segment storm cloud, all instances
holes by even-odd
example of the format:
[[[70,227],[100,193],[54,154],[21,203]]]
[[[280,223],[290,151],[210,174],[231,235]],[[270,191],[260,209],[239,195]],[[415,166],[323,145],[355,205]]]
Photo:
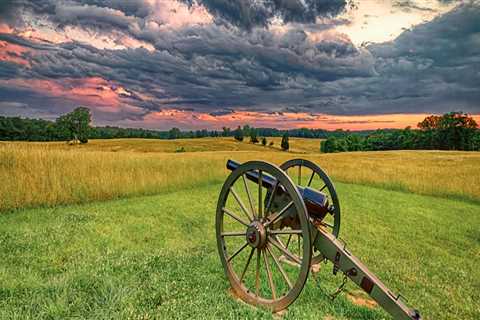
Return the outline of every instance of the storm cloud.
[[[313,23],[317,17],[335,16],[344,10],[347,5],[347,1],[343,0],[268,0],[261,1],[251,0],[232,1],[230,0],[199,0],[199,3],[203,5],[214,15],[221,20],[225,20],[235,25],[243,28],[250,29],[256,26],[268,26],[271,22],[273,18],[279,18],[285,22],[292,22]],[[183,0],[190,5],[195,1],[191,0]]]
[[[271,113],[284,112],[342,115],[405,113],[437,113],[459,109],[474,113],[480,112],[480,5],[473,3],[461,5],[452,11],[402,34],[392,42],[357,47],[343,34],[325,32],[314,23],[319,17],[333,19],[349,5],[346,1],[316,1],[312,0],[230,1],[217,0],[185,1],[174,4],[189,14],[187,5],[205,11],[198,23],[179,24],[175,21],[167,21],[160,10],[177,7],[147,1],[49,0],[40,2],[16,0],[8,10],[25,13],[16,21],[5,19],[6,24],[18,27],[28,25],[30,17],[38,17],[59,29],[74,26],[83,30],[94,30],[99,34],[110,34],[148,44],[151,48],[140,46],[111,49],[77,41],[41,42],[12,33],[0,34],[0,41],[28,48],[27,52],[17,53],[30,64],[22,65],[7,57],[0,65],[0,102],[11,107],[17,103],[41,110],[52,108],[59,112],[80,101],[35,88],[38,83],[47,87],[46,81],[53,81],[58,91],[81,92],[82,97],[94,104],[89,98],[111,94],[119,109],[114,112],[106,106],[97,110],[103,120],[136,119],[169,108],[207,113],[214,117],[236,110]],[[273,19],[281,19],[281,33],[271,25]],[[80,90],[74,90],[83,79],[91,84]],[[208,23],[208,13],[215,19]],[[332,26],[339,21],[332,19]]]

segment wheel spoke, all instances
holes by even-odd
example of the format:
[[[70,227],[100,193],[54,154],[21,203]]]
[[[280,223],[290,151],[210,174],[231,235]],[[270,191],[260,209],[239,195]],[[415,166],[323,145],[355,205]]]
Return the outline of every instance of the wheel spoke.
[[[267,244],[266,249],[273,259],[275,264],[279,270],[282,275],[284,279],[287,283],[290,289],[294,288],[291,282],[283,268],[279,262],[277,257],[273,254],[273,250],[271,248],[269,244]]]
[[[267,255],[266,254],[264,250],[263,255],[264,261],[267,273],[269,285],[272,293],[272,296],[273,300],[276,300],[276,290],[274,285],[273,280]]]
[[[276,193],[279,184],[278,180],[276,184],[275,182],[274,188],[273,188],[269,197],[265,211],[265,215],[267,215],[269,213],[271,205],[273,202],[274,197]]]
[[[310,187],[312,182],[315,175],[315,171],[312,170],[312,175],[311,175],[308,183],[307,186]]]
[[[298,174],[298,185],[301,185],[301,167],[303,166],[299,165]]]
[[[298,234],[298,235],[302,234],[302,230],[284,229],[282,230],[271,230],[270,229],[269,234],[287,234],[291,235],[294,234]]]
[[[222,211],[231,217],[245,226],[248,227],[248,223],[247,223],[237,216],[232,212],[225,208],[223,208]]]
[[[258,214],[259,218],[262,218],[263,214],[263,207],[262,188],[262,184],[263,174],[262,170],[259,170],[258,183]]]
[[[269,242],[273,244],[278,249],[286,256],[293,261],[301,265],[301,260],[285,248],[279,243],[274,239],[272,237],[268,237]]]
[[[287,248],[287,250],[290,243],[292,237],[292,233],[291,236],[290,234],[286,244],[285,248]]]
[[[249,266],[250,262],[255,250],[256,249],[252,247],[250,254],[247,261],[240,278],[240,281],[241,283],[243,279]]]
[[[248,218],[249,222],[252,222],[253,220],[249,214],[248,211],[243,202],[240,198],[236,192],[233,188],[233,187],[234,186],[230,187],[230,191],[233,195],[239,205],[246,216]]]
[[[221,236],[246,236],[246,232],[244,231],[234,231],[232,232],[223,232],[222,231]]]
[[[264,225],[267,226],[274,223],[277,220],[293,205],[293,201],[290,201],[283,209],[275,214],[273,214],[269,221]]]
[[[300,257],[301,251],[300,236],[298,233],[297,236],[298,250],[298,254]]]
[[[259,249],[257,249],[257,256],[256,273],[256,278],[255,282],[256,292],[256,296],[259,296],[260,278],[260,268],[261,250]]]
[[[284,247],[285,248],[289,248],[286,246],[285,245],[281,239],[281,237],[279,237],[276,235],[274,235],[274,237],[278,242],[278,243]],[[292,236],[291,234],[290,237]]]
[[[250,190],[249,188],[244,174],[242,174],[242,179],[244,183],[245,188],[249,202],[249,203],[253,217],[256,218],[256,215],[252,199]]]
[[[248,245],[247,241],[243,246],[238,249],[233,255],[228,258],[228,262],[229,262],[235,257],[242,251],[243,251],[244,248],[248,246]]]
[[[325,190],[325,187],[327,187],[326,183],[319,191],[321,192],[324,188]]]

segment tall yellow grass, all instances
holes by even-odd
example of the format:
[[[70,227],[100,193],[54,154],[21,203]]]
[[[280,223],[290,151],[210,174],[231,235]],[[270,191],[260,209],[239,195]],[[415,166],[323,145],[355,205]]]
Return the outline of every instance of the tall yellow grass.
[[[218,138],[184,139],[169,140],[147,139],[98,139],[92,140],[87,144],[71,146],[63,142],[15,142],[14,145],[28,146],[69,151],[73,150],[92,151],[131,152],[152,153],[165,152],[169,153],[174,152],[182,148],[187,152],[212,151],[269,151],[281,151],[280,143],[282,137],[267,137],[267,143],[274,142],[274,145],[265,147],[259,143],[255,144],[249,143],[249,137],[245,137],[245,142],[238,142],[231,138],[218,137]],[[320,139],[289,138],[290,151],[296,153],[320,153]],[[4,145],[9,143],[3,142]]]
[[[261,159],[280,164],[284,161],[296,157],[301,157],[313,160],[323,167],[335,181],[371,185],[402,190],[422,194],[457,197],[480,201],[480,153],[419,151],[373,152],[330,154],[305,154],[287,153],[261,147],[263,151],[213,151],[177,153],[147,152],[156,149],[152,146],[137,146],[132,150],[112,151],[108,147],[102,148],[102,142],[94,142],[90,146],[74,147],[67,147],[63,144],[17,143],[0,143],[0,211],[18,208],[72,203],[129,196],[151,194],[222,181],[228,173],[225,167],[226,160],[232,158],[242,161]],[[223,139],[218,139],[224,150],[237,142],[226,143]],[[215,140],[211,138],[209,147],[218,150]],[[175,150],[177,141],[169,141],[171,150]],[[194,140],[185,143],[194,144],[199,142]],[[124,140],[127,145],[133,141]],[[118,139],[115,143],[122,144]],[[149,145],[153,141],[146,141]],[[141,140],[136,142],[142,144]]]

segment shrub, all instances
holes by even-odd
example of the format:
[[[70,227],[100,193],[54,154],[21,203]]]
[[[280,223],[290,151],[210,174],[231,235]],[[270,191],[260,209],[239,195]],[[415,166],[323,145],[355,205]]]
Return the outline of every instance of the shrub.
[[[254,130],[250,130],[250,142],[254,144],[258,143],[259,141],[257,137],[257,133],[256,130],[252,129]]]
[[[244,138],[243,131],[239,125],[238,127],[235,131],[235,132],[234,136],[235,140],[239,141],[243,141]]]

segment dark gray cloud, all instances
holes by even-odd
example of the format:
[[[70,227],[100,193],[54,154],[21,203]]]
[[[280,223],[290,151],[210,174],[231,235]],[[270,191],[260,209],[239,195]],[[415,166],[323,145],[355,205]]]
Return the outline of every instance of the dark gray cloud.
[[[80,0],[79,2],[87,5],[113,9],[118,10],[122,12],[127,16],[132,16],[142,18],[146,18],[151,12],[152,8],[150,4],[143,0],[130,0],[126,1],[122,0]]]
[[[129,32],[133,32],[133,29],[138,29],[138,25],[144,24],[148,16],[153,10],[152,6],[144,0],[130,0],[126,1],[118,0],[43,0],[39,1],[27,0],[8,0],[1,19],[16,27],[30,27],[31,21],[25,21],[24,14],[30,12],[34,15],[34,20],[46,18],[52,22],[57,24],[57,28],[61,29],[66,26],[80,26],[85,29],[100,32],[107,32],[111,30],[120,29]]]
[[[470,3],[459,7],[455,10],[440,17],[431,22],[418,26],[411,31],[404,32],[394,41],[390,43],[372,45],[368,48],[376,58],[376,69],[387,86],[377,85],[371,87],[379,88],[377,96],[384,92],[383,96],[388,100],[405,102],[416,105],[423,110],[433,110],[446,111],[455,108],[462,108],[474,113],[480,111],[480,55],[480,4]],[[430,108],[425,107],[421,104],[431,104]]]
[[[5,5],[3,7],[25,8],[29,9],[38,14],[48,14],[53,15],[58,8],[64,8],[80,6],[87,6],[117,10],[128,16],[132,16],[144,18],[149,14],[152,8],[145,0],[130,0],[126,1],[120,0],[43,0],[39,1],[31,0],[7,0]],[[2,0],[3,3],[6,0]]]
[[[404,11],[408,12],[412,10],[412,9],[422,11],[434,11],[434,9],[422,5],[413,0],[400,0],[394,2],[392,6],[400,8]]]
[[[256,26],[268,26],[274,17],[280,18],[285,22],[290,22],[313,23],[317,17],[335,16],[344,10],[349,2],[345,0],[266,0],[262,1],[250,0],[240,0],[236,1],[228,0],[182,0],[188,4],[199,3],[206,7],[217,19],[217,21],[226,21],[242,28],[251,29]]]
[[[263,110],[269,110],[279,104],[297,103],[312,96],[317,97],[329,94],[323,84],[341,79],[370,77],[374,74],[372,58],[367,51],[360,51],[347,41],[339,42],[311,43],[302,30],[293,30],[280,37],[276,36],[265,30],[257,29],[252,32],[233,31],[223,26],[212,25],[208,27],[191,27],[175,31],[167,31],[157,35],[155,42],[156,50],[152,52],[142,49],[114,50],[101,50],[88,45],[77,43],[69,43],[57,46],[51,45],[40,50],[30,57],[32,68],[27,71],[30,78],[51,79],[93,77],[97,76],[117,82],[135,92],[145,92],[157,99],[155,105],[149,104],[146,108],[160,108],[165,105],[191,106],[200,111],[210,112],[217,107],[254,107]]]
[[[104,7],[100,7],[92,5],[70,5],[66,6],[57,6],[55,10],[55,20],[63,24],[75,25],[86,25],[90,23],[99,26],[106,25],[115,28],[128,29],[136,20],[134,17],[125,15],[123,12],[115,9]]]
[[[87,44],[73,42],[56,45],[35,43],[14,35],[0,35],[0,40],[31,48],[35,53],[24,53],[31,64],[31,68],[25,68],[12,62],[0,62],[0,79],[18,78],[29,79],[54,79],[99,77],[116,83],[127,89],[132,95],[122,95],[122,103],[140,108],[134,112],[124,111],[119,114],[103,114],[101,120],[140,119],[147,113],[167,108],[185,109],[205,112],[215,116],[226,114],[236,109],[266,112],[298,112],[346,115],[358,114],[440,112],[462,109],[467,112],[480,113],[480,4],[466,4],[428,23],[416,27],[388,43],[371,45],[365,48],[357,48],[346,37],[330,38],[320,41],[311,41],[306,33],[313,25],[289,24],[289,32],[279,35],[266,28],[253,27],[264,22],[246,23],[232,19],[219,12],[214,12],[218,16],[244,28],[233,27],[228,24],[193,25],[177,29],[165,29],[161,31],[142,26],[151,8],[142,1],[46,1],[28,7],[39,14],[51,15],[50,20],[63,24],[74,24],[88,28],[93,25],[120,30],[133,37],[150,42],[155,48],[154,52],[144,49],[102,50]],[[13,87],[0,85],[0,102],[34,104],[36,109],[58,107],[79,102],[52,97],[23,88],[21,92]],[[337,10],[315,7],[315,14],[333,15]],[[284,21],[309,21],[309,18],[290,18],[282,13]],[[276,1],[277,11],[287,5],[288,1]],[[211,1],[220,9],[222,1]]]

